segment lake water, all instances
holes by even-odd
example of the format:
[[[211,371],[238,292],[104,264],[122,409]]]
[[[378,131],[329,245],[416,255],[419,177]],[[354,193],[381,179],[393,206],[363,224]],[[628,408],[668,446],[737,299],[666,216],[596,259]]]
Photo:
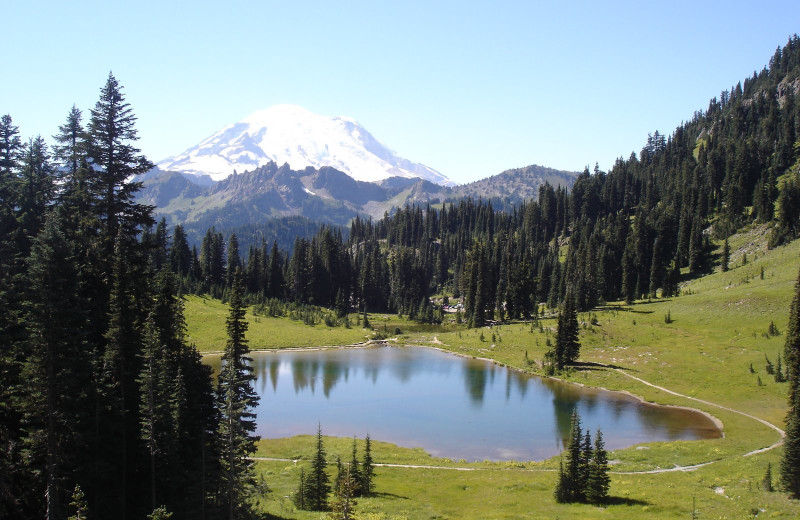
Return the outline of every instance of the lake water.
[[[703,414],[682,409],[646,404],[624,394],[582,387],[528,375],[484,361],[461,357],[432,349],[409,347],[378,347],[310,351],[252,352],[257,379],[256,388],[261,397],[257,411],[258,434],[265,439],[316,433],[318,422],[326,435],[364,437],[368,432],[372,439],[391,442],[406,447],[421,447],[434,456],[471,460],[541,460],[562,452],[568,435],[572,411],[578,409],[584,430],[602,428],[606,449],[617,449],[643,442],[716,438],[722,434],[711,420]],[[218,370],[219,356],[205,359]]]

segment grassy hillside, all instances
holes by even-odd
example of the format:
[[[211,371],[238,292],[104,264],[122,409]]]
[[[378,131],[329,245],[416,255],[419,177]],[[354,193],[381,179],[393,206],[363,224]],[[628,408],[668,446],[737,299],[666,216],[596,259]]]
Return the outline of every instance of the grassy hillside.
[[[765,370],[765,354],[774,364],[783,349],[789,307],[800,262],[800,241],[768,252],[763,228],[752,228],[731,238],[731,269],[684,283],[681,297],[625,304],[613,303],[581,316],[581,361],[595,364],[571,372],[566,378],[577,383],[627,391],[653,402],[698,408],[723,421],[725,437],[717,440],[649,444],[612,452],[608,457],[614,461],[611,489],[612,500],[606,509],[585,505],[557,505],[552,497],[557,459],[536,463],[463,464],[428,457],[419,451],[382,444],[376,445],[375,462],[465,467],[474,471],[388,467],[378,468],[377,497],[361,500],[358,509],[377,518],[689,518],[693,498],[702,518],[798,517],[800,505],[781,494],[760,491],[760,483],[769,462],[776,476],[782,449],[778,448],[750,456],[744,454],[773,445],[781,438],[775,430],[743,414],[748,414],[782,427],[785,410],[786,383],[777,383]],[[547,317],[537,325],[519,323],[471,331],[451,326],[418,329],[395,317],[373,316],[373,326],[402,329],[399,342],[446,349],[464,355],[489,358],[525,370],[533,370],[547,349],[547,341],[554,339],[555,319]],[[251,318],[250,341],[253,348],[348,344],[365,338],[364,329],[311,327],[284,319]],[[296,512],[288,499],[299,475],[299,464],[283,461],[263,461],[258,463],[272,491],[265,497],[264,507],[274,514],[292,518],[320,518],[318,513]],[[190,337],[205,351],[219,350],[224,343],[225,305],[190,296],[186,309]],[[260,442],[259,456],[308,460],[313,442],[307,437]],[[350,440],[329,439],[329,455],[349,456]],[[708,462],[713,463],[691,472],[635,473]],[[681,395],[664,392],[628,376],[633,376]],[[771,321],[781,334],[767,335]]]

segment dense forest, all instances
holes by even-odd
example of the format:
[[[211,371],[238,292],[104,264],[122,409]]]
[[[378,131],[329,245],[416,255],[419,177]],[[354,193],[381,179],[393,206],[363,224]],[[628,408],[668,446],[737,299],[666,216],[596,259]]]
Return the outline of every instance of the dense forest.
[[[174,230],[171,244],[163,223],[155,230],[157,257],[173,259],[172,269],[184,279],[187,290],[222,296],[231,279],[224,273],[243,267],[252,303],[273,299],[336,308],[343,314],[349,310],[391,311],[427,322],[442,318],[430,304],[433,296],[461,299],[464,321],[478,327],[489,321],[534,317],[542,305],[555,309],[567,298],[574,298],[578,310],[585,311],[605,301],[677,296],[681,279],[705,273],[721,260],[710,257],[711,239],[721,241],[745,225],[764,224],[773,247],[797,237],[800,230],[800,174],[798,170],[800,123],[800,41],[795,37],[773,55],[768,67],[711,100],[706,111],[699,111],[669,136],[654,131],[638,155],[618,159],[609,172],[584,170],[570,191],[544,184],[537,198],[506,211],[496,210],[489,201],[465,199],[438,207],[408,206],[375,222],[356,217],[346,234],[335,228],[323,227],[311,238],[297,238],[291,251],[281,250],[246,233],[224,235],[209,228],[199,252],[190,251],[181,227]],[[250,246],[240,249],[243,239]]]
[[[167,270],[160,270],[151,262],[152,248],[143,231],[153,226],[152,209],[133,200],[139,185],[126,180],[153,167],[133,144],[136,140],[135,117],[116,79],[110,75],[84,129],[81,112],[73,107],[56,137],[51,155],[40,136],[23,143],[9,115],[0,120],[0,309],[0,498],[0,518],[141,518],[172,513],[174,518],[241,518],[249,516],[249,502],[242,497],[253,481],[252,462],[247,458],[254,450],[252,370],[248,363],[242,288],[235,273],[229,275],[231,311],[223,367],[215,385],[197,350],[189,344],[175,277]]]
[[[11,116],[0,119],[0,335],[0,516],[63,518],[142,518],[162,505],[177,518],[247,517],[247,501],[240,499],[252,482],[251,463],[254,397],[250,392],[243,308],[252,303],[258,312],[281,314],[289,305],[325,307],[344,320],[348,312],[391,311],[425,322],[441,321],[443,304],[460,302],[458,318],[475,328],[485,323],[535,317],[543,307],[587,310],[603,302],[679,295],[681,278],[700,275],[721,261],[711,256],[711,239],[721,241],[744,225],[763,225],[775,247],[800,234],[800,99],[800,40],[796,35],[770,59],[769,66],[723,93],[668,136],[654,131],[639,154],[619,159],[608,172],[587,169],[569,191],[544,185],[535,199],[502,212],[483,200],[466,199],[439,207],[407,207],[377,221],[355,218],[348,231],[322,226],[312,238],[298,237],[290,251],[254,238],[244,229],[226,236],[211,227],[198,247],[191,247],[182,227],[153,222],[152,207],[135,202],[140,184],[127,180],[153,168],[136,147],[135,117],[115,78],[110,75],[84,128],[82,112],[72,107],[50,150],[41,136],[23,142]],[[231,304],[224,367],[216,385],[196,350],[187,343],[180,294],[189,291],[223,297]]]

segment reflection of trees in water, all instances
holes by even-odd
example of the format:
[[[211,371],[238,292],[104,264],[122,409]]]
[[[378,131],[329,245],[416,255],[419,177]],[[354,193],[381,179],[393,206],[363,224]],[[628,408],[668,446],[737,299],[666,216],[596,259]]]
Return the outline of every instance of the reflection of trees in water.
[[[277,385],[279,372],[280,362],[277,358],[271,360],[270,365],[270,377],[272,385],[273,392],[277,391]]]
[[[465,383],[471,401],[474,405],[481,406],[484,398],[487,381],[487,368],[485,363],[473,360],[469,360],[465,365],[464,371]]]
[[[506,401],[509,401],[512,387],[516,387],[517,391],[519,392],[520,398],[524,399],[528,389],[528,383],[531,376],[522,373],[515,370],[507,369],[506,372],[506,382],[505,397]]]
[[[334,360],[327,359],[322,363],[323,392],[326,398],[329,398],[331,389],[336,385],[345,372],[342,363]]]
[[[698,412],[673,408],[666,408],[640,403],[638,411],[635,415],[643,430],[650,435],[666,435],[668,440],[691,439],[719,438],[722,434],[709,418]]]
[[[413,371],[415,367],[415,363],[404,357],[394,362],[390,365],[392,373],[402,382],[407,382],[411,377]]]
[[[296,394],[303,390],[309,386],[309,367],[307,362],[298,358],[291,362],[294,389]]]
[[[577,410],[581,397],[576,388],[572,388],[565,384],[543,378],[542,383],[551,391],[555,421],[557,442],[561,449],[565,449],[569,441],[571,430],[571,422],[573,411]]]

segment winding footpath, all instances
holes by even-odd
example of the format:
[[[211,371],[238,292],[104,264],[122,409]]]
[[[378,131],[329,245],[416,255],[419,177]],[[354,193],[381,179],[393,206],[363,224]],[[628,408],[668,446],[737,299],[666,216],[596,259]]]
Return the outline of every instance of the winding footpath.
[[[758,422],[776,431],[780,436],[780,440],[772,445],[743,454],[742,457],[747,457],[769,451],[782,445],[786,435],[784,430],[769,422],[748,413],[705,400],[693,397],[670,390],[662,386],[656,385],[626,372],[622,369],[613,367],[597,362],[596,365],[612,370],[648,386],[672,395],[741,415]],[[715,463],[718,459],[692,465],[636,471],[622,472],[609,471],[610,474],[623,475],[633,475],[656,474],[675,472],[690,472]],[[373,466],[380,467],[438,470],[467,471],[498,471],[502,469],[447,466],[377,463]],[[300,459],[261,457],[250,457],[251,460],[260,461],[270,461],[291,462],[296,465]],[[555,469],[535,468],[537,469],[519,469],[523,471],[550,472],[558,471]]]
[[[749,452],[741,456],[746,457],[769,451],[783,444],[786,435],[784,430],[773,424],[767,421],[750,414],[728,407],[705,400],[685,395],[654,384],[632,375],[626,372],[622,369],[609,367],[604,365],[606,368],[610,368],[627,377],[635,380],[643,384],[667,393],[703,404],[741,415],[756,421],[776,431],[780,436],[780,440],[770,446]],[[709,462],[702,465],[711,464]]]

